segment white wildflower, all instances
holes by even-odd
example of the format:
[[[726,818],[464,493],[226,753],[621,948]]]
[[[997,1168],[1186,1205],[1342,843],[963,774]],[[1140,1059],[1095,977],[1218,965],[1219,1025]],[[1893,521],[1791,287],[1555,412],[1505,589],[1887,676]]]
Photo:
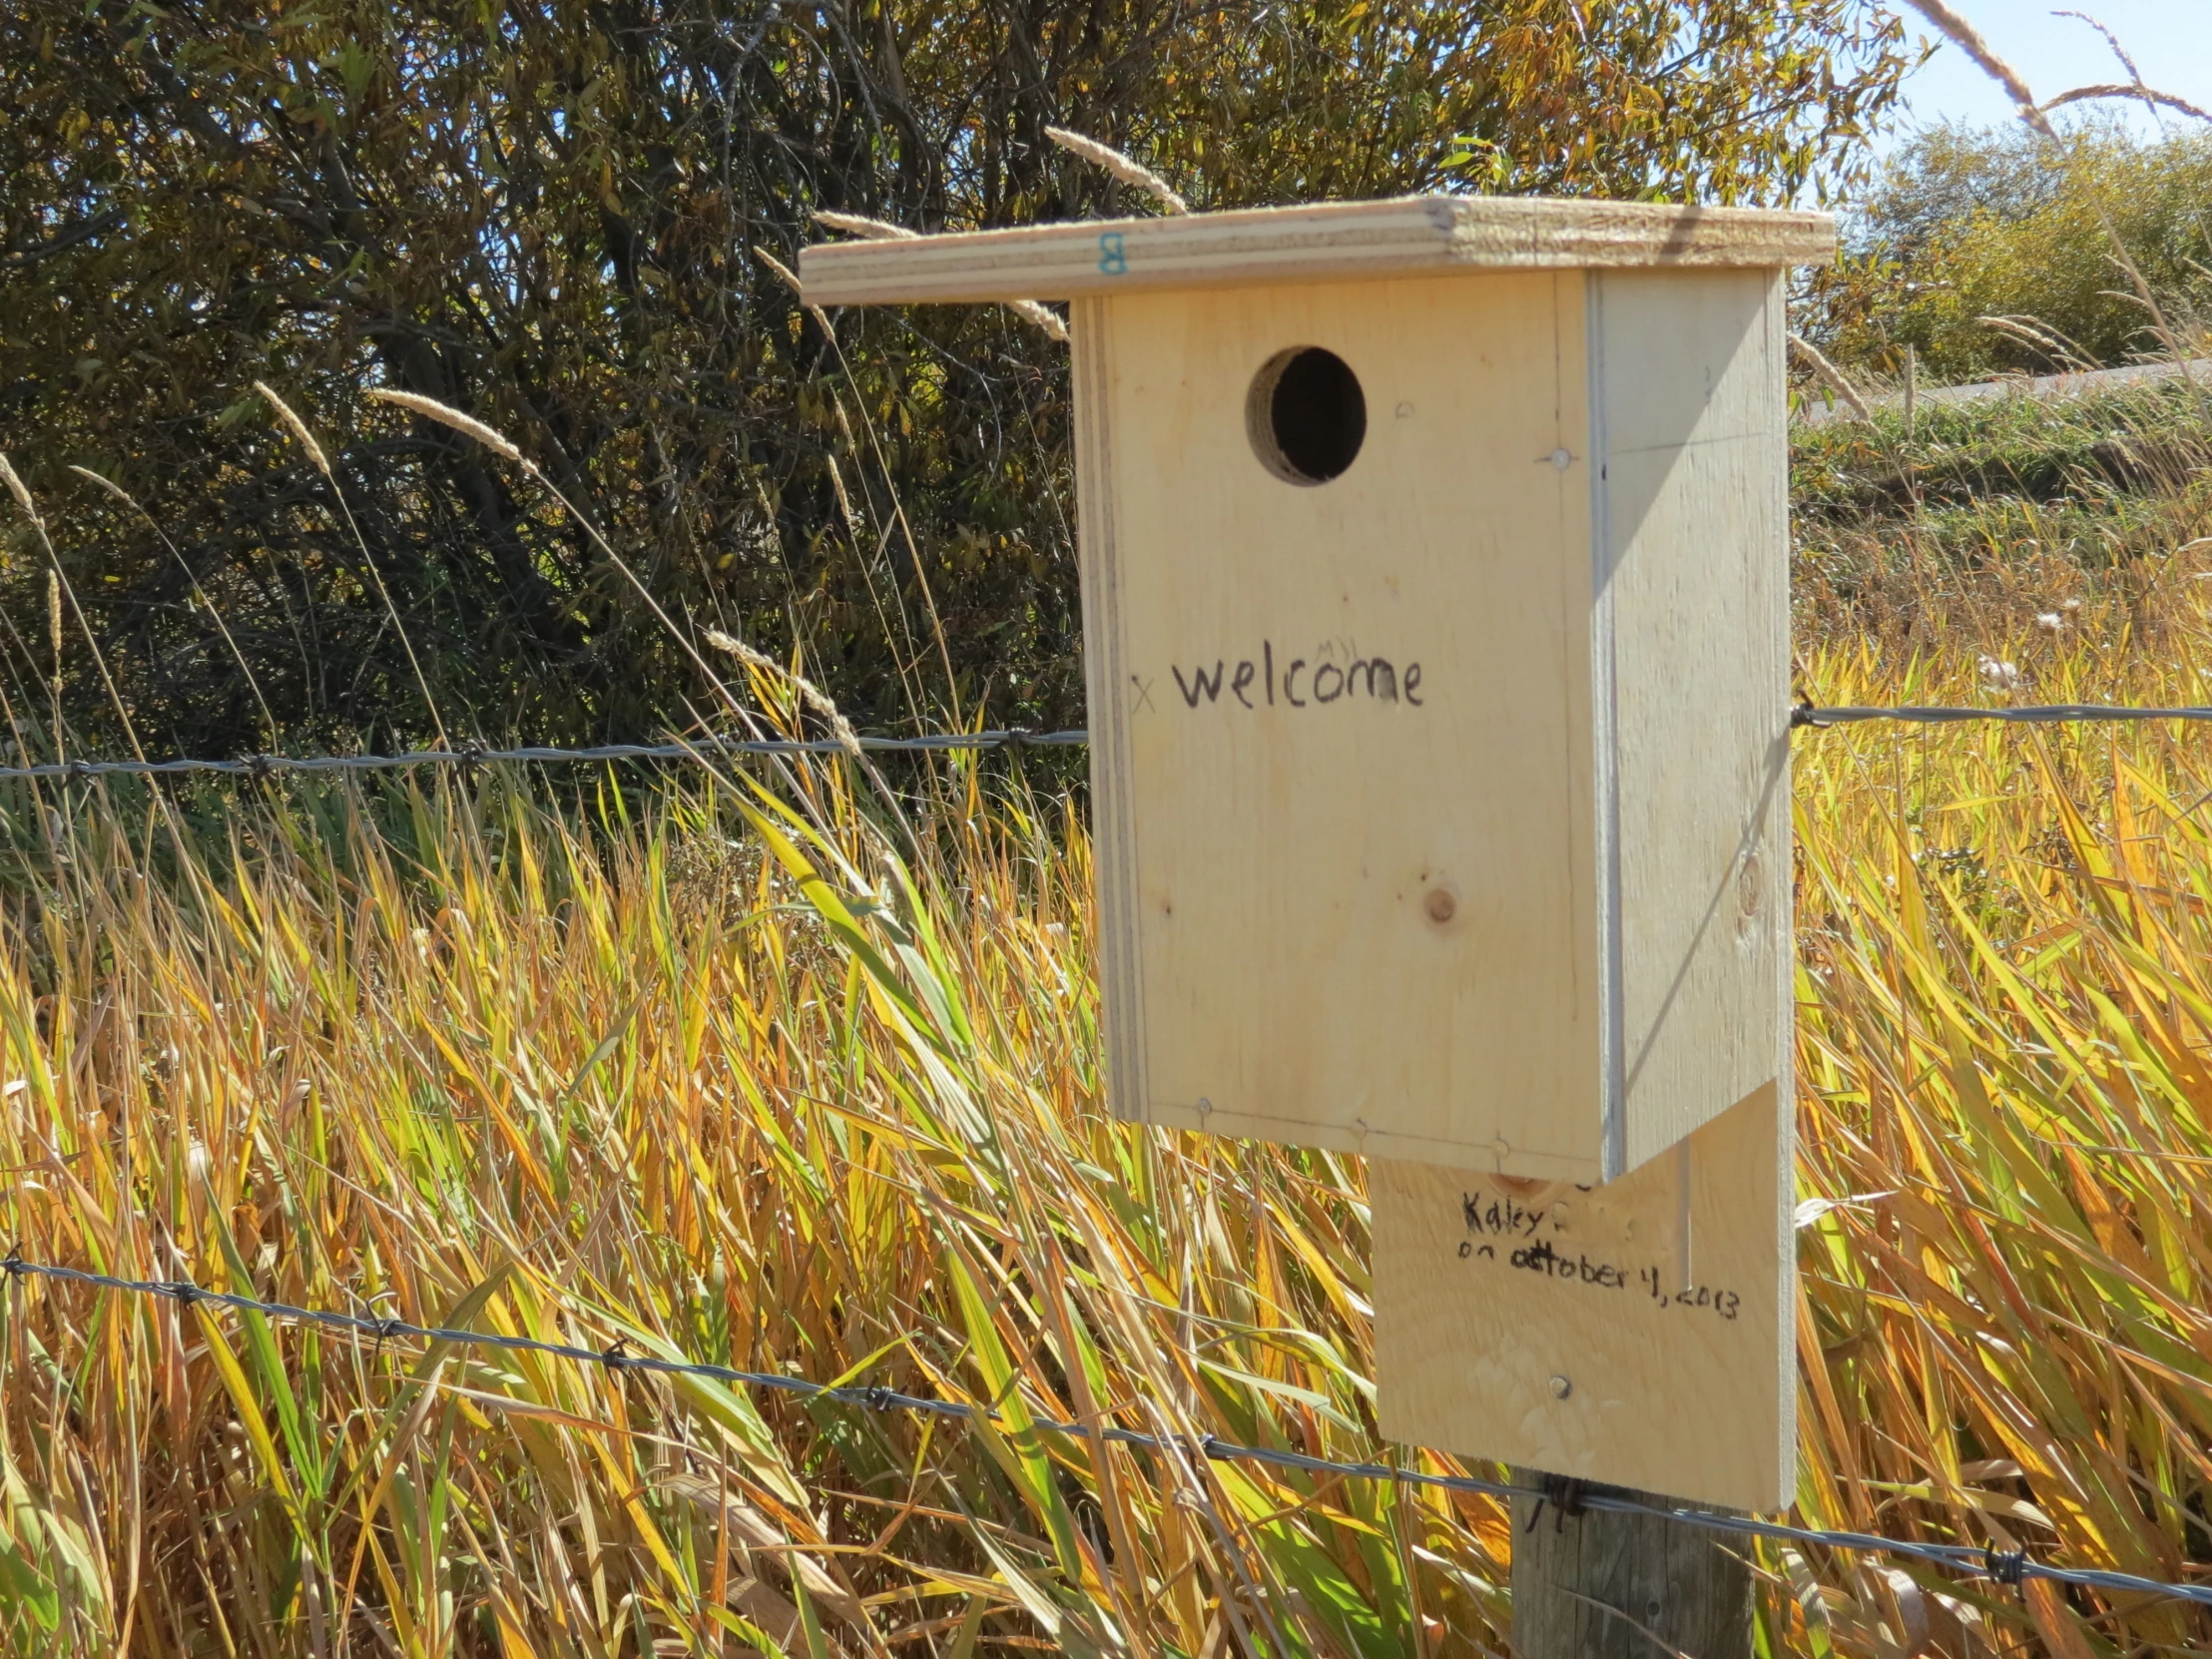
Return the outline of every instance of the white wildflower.
[[[1995,659],[1984,655],[1978,658],[1978,672],[1985,686],[1992,691],[2008,692],[2017,688],[2021,679],[2020,671],[2015,664],[2009,661]]]
[[[2036,614],[2035,621],[2036,625],[2047,632],[2056,633],[2064,629],[2066,618],[2058,612],[2045,612]]]

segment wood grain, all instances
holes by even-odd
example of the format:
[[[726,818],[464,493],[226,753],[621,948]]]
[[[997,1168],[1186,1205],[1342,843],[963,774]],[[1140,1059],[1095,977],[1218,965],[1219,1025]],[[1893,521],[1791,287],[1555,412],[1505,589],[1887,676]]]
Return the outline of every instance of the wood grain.
[[[1787,577],[1779,279],[1771,271],[1532,273],[1125,294],[1076,302],[1074,368],[1086,642],[1111,1101],[1128,1118],[1549,1179],[1607,1180],[1638,1167],[1783,1070],[1788,1035]],[[1285,345],[1322,345],[1346,359],[1365,388],[1369,436],[1342,478],[1303,488],[1271,473],[1247,431],[1246,390]],[[1285,674],[1344,677],[1361,663],[1370,695],[1294,708]],[[1387,701],[1373,696],[1377,660],[1419,688]]]
[[[1792,1120],[1786,1092],[1770,1083],[1634,1174],[1600,1187],[1519,1182],[1403,1162],[1371,1160],[1379,1423],[1388,1438],[1742,1510],[1776,1510],[1789,1503],[1795,1478],[1795,1379],[1788,1342],[1794,1282],[1790,1202]]]
[[[1607,1177],[1638,1168],[1787,1066],[1790,947],[1789,639],[1783,288],[1779,272],[1595,272],[1588,280],[1593,471],[1594,603],[1601,928],[1605,931]]]
[[[1662,1517],[1588,1509],[1570,1516],[1555,1503],[1517,1497],[1512,1504],[1511,1652],[1519,1659],[1658,1659],[1669,1652],[1701,1659],[1750,1659],[1754,1651],[1754,1582],[1743,1540]],[[1682,1501],[1670,1495],[1605,1488],[1656,1506],[1677,1507]],[[1515,1484],[1530,1484],[1535,1471],[1514,1470]]]
[[[808,304],[827,305],[931,300],[1059,299],[1143,289],[1379,278],[1485,270],[1650,267],[1780,267],[1828,261],[1837,249],[1833,217],[1811,212],[1532,199],[1430,196],[1383,201],[1250,210],[1159,219],[1071,223],[890,241],[816,245],[801,252],[801,279]]]

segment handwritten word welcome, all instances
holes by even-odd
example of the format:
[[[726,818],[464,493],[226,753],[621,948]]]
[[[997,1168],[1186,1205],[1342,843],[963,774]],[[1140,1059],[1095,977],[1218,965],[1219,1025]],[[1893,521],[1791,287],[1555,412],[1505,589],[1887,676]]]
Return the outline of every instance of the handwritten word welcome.
[[[1175,682],[1188,708],[1221,702],[1224,689],[1248,710],[1277,705],[1279,699],[1290,707],[1302,708],[1360,697],[1379,702],[1425,706],[1419,693],[1422,671],[1419,662],[1405,664],[1401,672],[1387,657],[1359,658],[1343,664],[1324,659],[1291,658],[1279,675],[1272,641],[1264,640],[1262,658],[1236,661],[1233,671],[1226,659],[1217,660],[1209,671],[1203,664],[1193,665],[1187,678],[1182,665],[1170,665]]]

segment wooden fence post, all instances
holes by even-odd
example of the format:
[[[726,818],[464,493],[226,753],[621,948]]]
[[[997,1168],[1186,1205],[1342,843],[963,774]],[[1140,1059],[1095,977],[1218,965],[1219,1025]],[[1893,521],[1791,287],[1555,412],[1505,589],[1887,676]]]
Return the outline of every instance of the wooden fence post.
[[[1556,1501],[1517,1497],[1512,1503],[1512,1653],[1519,1659],[1657,1659],[1663,1654],[1699,1659],[1750,1659],[1753,1649],[1752,1579],[1744,1540],[1660,1517],[1588,1510],[1570,1513]],[[1669,1506],[1676,1500],[1608,1486],[1582,1488]],[[1513,1470],[1516,1485],[1541,1486],[1547,1478],[1533,1470]]]

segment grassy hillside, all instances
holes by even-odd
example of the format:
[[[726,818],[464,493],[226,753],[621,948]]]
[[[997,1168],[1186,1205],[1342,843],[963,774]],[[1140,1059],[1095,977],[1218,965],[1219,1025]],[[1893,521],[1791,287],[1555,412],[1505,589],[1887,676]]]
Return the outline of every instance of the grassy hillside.
[[[1502,1650],[1507,1529],[1496,1506],[1025,1432],[1024,1412],[1374,1456],[1366,1215],[1357,1160],[1114,1125],[1099,1108],[1088,840],[1065,805],[949,762],[900,828],[834,762],[627,798],[588,778],[561,810],[519,773],[378,796],[245,791],[177,820],[83,787],[4,801],[18,886],[0,948],[0,1237],[30,1257],[379,1313],[891,1386],[996,1405],[1008,1429],[823,1406],[526,1358],[345,1341],[218,1311],[21,1282],[0,1301],[0,1640],[12,1652],[524,1654],[1453,1653]],[[2041,731],[1839,729],[1798,735],[1803,1518],[2180,1578],[2212,1570],[2212,732],[2152,726]],[[2207,515],[2185,406],[1931,420],[1919,435],[1830,427],[1799,442],[1802,690],[1823,703],[2024,696],[2203,703],[2212,636],[2199,555]],[[1954,1584],[1914,1567],[1762,1547],[1761,1636],[1768,1652],[2128,1654],[2202,1646],[2212,1625],[2181,1607]],[[2134,455],[2158,433],[2180,459],[2114,463],[2111,434]]]
[[[2109,666],[2124,665],[2174,607],[2158,596],[2212,560],[2212,374],[2200,370],[2195,383],[2171,380],[2104,395],[1921,405],[1910,437],[1902,409],[1885,406],[1871,422],[1837,420],[1796,428],[1793,450],[1794,578],[1800,644],[1864,644],[1894,659],[1920,651],[1958,653],[1970,646],[2004,661],[2088,635],[2103,640]]]

